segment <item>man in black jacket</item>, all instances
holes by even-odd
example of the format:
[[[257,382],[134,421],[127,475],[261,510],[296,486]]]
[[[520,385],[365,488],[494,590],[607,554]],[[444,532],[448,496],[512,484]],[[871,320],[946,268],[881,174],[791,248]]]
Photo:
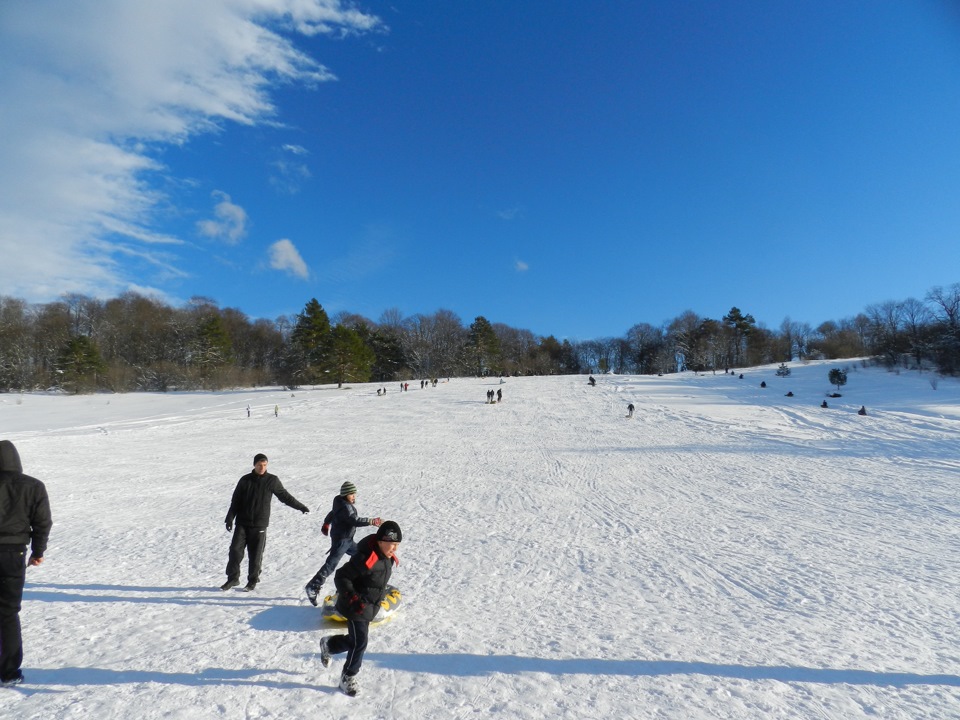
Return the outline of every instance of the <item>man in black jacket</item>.
[[[358,549],[351,559],[336,572],[335,581],[338,592],[336,608],[348,621],[348,634],[330,636],[321,638],[321,664],[328,668],[332,655],[346,652],[347,656],[339,684],[340,689],[349,696],[357,696],[359,689],[357,678],[367,645],[369,625],[381,608],[380,603],[384,600],[394,564],[400,564],[395,552],[403,537],[399,525],[393,521],[383,521],[376,534],[365,537],[358,545]]]
[[[240,478],[233,494],[231,504],[225,519],[226,530],[234,532],[229,552],[229,558],[226,570],[227,580],[220,588],[225,591],[239,585],[240,566],[245,550],[248,556],[248,581],[244,591],[253,591],[259,581],[263,553],[270,516],[272,497],[276,496],[282,503],[308,514],[310,510],[285,490],[278,477],[267,472],[268,457],[261,453],[254,456],[254,470]]]
[[[49,502],[44,483],[23,473],[19,454],[12,442],[3,439],[0,443],[0,685],[9,686],[24,682],[21,667],[23,657],[21,627],[19,616],[25,580],[26,565],[39,566],[42,562],[52,524]],[[26,549],[29,544],[31,553],[27,560]]]

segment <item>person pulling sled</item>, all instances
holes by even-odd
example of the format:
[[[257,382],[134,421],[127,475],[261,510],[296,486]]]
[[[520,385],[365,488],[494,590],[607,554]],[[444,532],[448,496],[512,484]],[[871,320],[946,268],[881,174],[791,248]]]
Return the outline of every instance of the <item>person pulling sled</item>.
[[[336,610],[348,620],[348,634],[325,636],[320,640],[321,664],[325,667],[329,667],[333,655],[347,653],[338,688],[348,695],[353,697],[359,693],[358,676],[368,641],[369,625],[381,609],[381,603],[385,597],[394,565],[400,564],[395,553],[402,539],[401,529],[396,522],[388,520],[380,525],[376,534],[367,536],[360,541],[356,552],[347,563],[336,572],[335,583],[338,592]]]

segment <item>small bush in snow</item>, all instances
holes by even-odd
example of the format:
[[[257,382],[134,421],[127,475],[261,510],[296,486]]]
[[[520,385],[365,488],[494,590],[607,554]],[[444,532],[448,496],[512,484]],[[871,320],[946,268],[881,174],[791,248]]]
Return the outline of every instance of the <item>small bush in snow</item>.
[[[831,384],[837,386],[838,391],[842,385],[846,384],[847,380],[847,374],[845,370],[838,368],[834,368],[829,371],[828,378]]]

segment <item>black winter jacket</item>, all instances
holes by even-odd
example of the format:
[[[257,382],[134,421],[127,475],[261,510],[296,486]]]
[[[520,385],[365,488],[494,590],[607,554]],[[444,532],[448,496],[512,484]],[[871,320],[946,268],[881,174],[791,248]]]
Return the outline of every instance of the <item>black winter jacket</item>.
[[[379,611],[381,602],[385,597],[394,564],[400,564],[396,556],[392,560],[381,554],[375,535],[369,535],[360,541],[357,553],[344,565],[335,574],[335,583],[338,593],[336,610],[349,620],[361,620],[372,621]],[[355,607],[351,607],[350,600],[355,594],[366,604],[361,613],[357,612]]]
[[[19,455],[12,442],[4,440],[0,442],[0,545],[30,545],[31,553],[34,557],[42,557],[46,549],[52,522],[51,511],[45,485],[40,481],[23,473]]]
[[[268,472],[260,476],[253,471],[240,478],[233,494],[231,504],[225,519],[226,523],[231,524],[236,520],[236,524],[248,527],[265,528],[269,525],[272,497],[276,496],[281,502],[302,512],[309,512],[308,508],[293,497],[289,492],[285,490],[278,477]]]
[[[325,517],[324,524],[330,524],[330,536],[333,547],[341,540],[345,538],[354,539],[356,527],[371,526],[371,519],[366,517],[358,517],[355,505],[349,502],[341,495],[334,498],[331,511]]]

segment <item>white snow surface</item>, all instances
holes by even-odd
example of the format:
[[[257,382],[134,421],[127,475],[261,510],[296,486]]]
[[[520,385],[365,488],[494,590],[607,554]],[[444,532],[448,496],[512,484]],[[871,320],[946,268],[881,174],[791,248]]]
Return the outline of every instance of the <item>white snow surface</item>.
[[[835,361],[791,364],[791,377],[776,377],[774,365],[732,375],[598,376],[595,388],[582,376],[452,380],[402,393],[395,382],[378,398],[375,384],[224,392],[75,396],[0,394],[0,436],[17,444],[26,472],[45,481],[55,520],[44,565],[28,569],[23,610],[26,684],[0,691],[0,717],[21,719],[238,718],[904,718],[960,718],[960,457],[960,384],[954,379]],[[302,591],[329,548],[320,523],[344,480],[357,483],[359,514],[397,520],[405,533],[393,579],[405,598],[395,618],[372,629],[357,698],[336,690],[343,655],[327,670],[319,664],[318,640],[344,627],[325,627]],[[314,510],[306,516],[274,500],[260,587],[253,593],[221,592],[230,536],[223,522],[234,486],[262,451],[287,489]],[[835,399],[827,375],[831,367],[847,368],[849,380]],[[490,388],[504,390],[501,404],[484,404]]]

